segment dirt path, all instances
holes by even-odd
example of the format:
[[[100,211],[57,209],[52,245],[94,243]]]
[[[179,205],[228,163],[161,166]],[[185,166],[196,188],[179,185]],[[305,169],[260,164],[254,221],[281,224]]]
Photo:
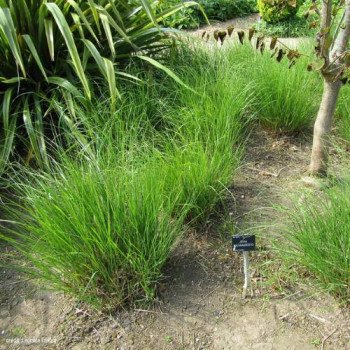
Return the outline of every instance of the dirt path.
[[[234,26],[234,32],[231,38],[226,38],[227,41],[238,40],[237,32],[242,30],[246,33],[251,28],[253,24],[257,22],[260,18],[259,13],[256,13],[251,15],[237,18],[233,19],[223,22],[214,22],[209,25],[203,26],[198,29],[194,30],[188,30],[187,33],[201,39],[203,34],[210,34],[212,40],[213,40],[212,35],[215,30],[226,30],[230,26]],[[295,49],[303,43],[307,43],[311,38],[279,38],[279,41],[291,49]]]
[[[241,256],[231,252],[230,235],[233,229],[240,230],[265,222],[273,222],[276,218],[271,210],[265,209],[272,203],[284,203],[288,193],[299,191],[302,169],[306,168],[310,151],[309,142],[287,138],[275,139],[260,131],[252,137],[247,149],[245,164],[237,175],[232,190],[233,195],[218,212],[209,219],[203,228],[189,233],[170,259],[165,272],[167,277],[160,286],[160,297],[155,306],[147,310],[141,304],[137,309],[108,316],[97,313],[61,294],[42,291],[38,286],[12,272],[1,270],[0,325],[0,349],[62,349],[66,350],[107,349],[133,350],[184,349],[236,350],[254,349],[267,350],[350,349],[350,314],[348,309],[340,309],[332,298],[323,294],[316,294],[313,288],[291,283],[282,277],[276,278],[278,269],[289,269],[275,263],[264,246],[264,239],[259,240],[260,250],[252,254],[254,298],[241,299],[242,273]],[[283,290],[276,288],[280,284],[284,286]]]
[[[227,21],[221,22],[217,21],[217,22],[214,21],[209,24],[211,25],[206,25],[202,26],[198,29],[192,30],[188,30],[189,33],[194,34],[200,33],[204,31],[209,32],[216,30],[225,29],[229,26],[233,26],[235,28],[244,30],[248,30],[254,23],[258,21],[260,17],[258,12],[250,15],[242,17],[231,19]]]

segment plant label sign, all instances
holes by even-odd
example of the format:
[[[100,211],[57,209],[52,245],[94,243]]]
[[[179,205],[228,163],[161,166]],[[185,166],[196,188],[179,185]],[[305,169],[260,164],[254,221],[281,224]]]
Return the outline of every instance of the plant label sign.
[[[255,250],[255,235],[233,235],[232,238],[232,245],[233,251],[240,252],[248,251],[252,251]]]

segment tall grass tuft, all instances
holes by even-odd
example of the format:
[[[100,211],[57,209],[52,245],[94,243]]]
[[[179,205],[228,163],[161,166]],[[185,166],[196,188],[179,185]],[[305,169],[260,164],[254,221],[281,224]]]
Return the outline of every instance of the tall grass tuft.
[[[186,48],[169,58],[169,65],[182,80],[193,88],[196,92],[184,88],[159,71],[145,72],[137,67],[130,68],[143,80],[134,85],[128,82],[120,89],[124,97],[116,110],[112,112],[103,96],[95,99],[94,107],[78,123],[89,144],[72,143],[69,147],[59,147],[55,161],[51,160],[51,173],[26,170],[15,174],[13,187],[19,200],[8,207],[13,226],[10,233],[4,233],[1,237],[13,244],[23,257],[21,269],[38,277],[47,280],[57,289],[66,291],[101,308],[112,308],[122,303],[154,299],[157,283],[162,275],[162,268],[170,253],[186,228],[185,224],[204,217],[226,194],[242,154],[244,138],[244,127],[249,120],[248,96],[249,88],[243,89],[229,72],[229,63],[223,53],[205,52],[198,48]]]
[[[180,88],[168,79],[171,84],[171,92],[177,96],[177,106],[173,106],[166,118],[168,124],[174,126],[171,132],[175,143],[176,156],[171,159],[182,179],[184,194],[194,199],[194,215],[202,216],[210,211],[213,207],[227,192],[227,187],[232,183],[234,174],[239,165],[240,160],[243,153],[243,146],[246,135],[246,127],[253,117],[250,98],[251,94],[250,86],[241,87],[239,79],[231,68],[231,63],[227,58],[225,52],[219,50],[213,51],[206,51],[194,45],[191,49],[183,48],[177,51],[177,55],[172,57],[173,63],[172,69],[187,83],[191,85],[197,94],[189,93],[185,90]],[[187,164],[189,160],[192,165],[191,171]],[[182,145],[188,145],[185,149]]]
[[[283,230],[283,236],[276,239],[273,243],[280,253],[287,264],[298,264],[307,268],[308,271],[313,274],[321,285],[328,291],[339,297],[342,302],[349,302],[350,298],[350,224],[349,220],[350,192],[349,182],[347,181],[326,190],[319,198],[308,198],[304,203],[295,205],[295,207],[287,210],[288,215],[291,223],[290,228]]]
[[[177,186],[167,186],[164,160],[159,156],[142,154],[128,161],[99,158],[90,162],[78,162],[69,158],[61,159],[52,174],[25,173],[29,182],[20,181],[16,189],[21,205],[16,204],[9,208],[12,220],[16,222],[15,228],[10,230],[14,238],[7,237],[29,262],[23,270],[49,281],[58,289],[67,291],[98,306],[113,307],[126,300],[130,301],[136,298],[154,298],[154,287],[161,274],[161,269],[182,231],[182,224],[186,214],[187,206],[177,207],[177,197],[181,195],[181,188]]]
[[[339,136],[344,140],[348,142],[350,142],[350,103],[349,99],[350,93],[350,89],[349,85],[345,85],[347,86],[342,87],[337,104],[336,114],[335,116],[336,122],[339,130]]]
[[[285,57],[280,63],[276,62],[276,57],[271,57],[271,52],[267,50],[262,54],[248,43],[243,46],[239,44],[235,44],[233,48],[226,49],[233,71],[235,71],[242,86],[251,84],[254,92],[253,97],[257,116],[263,127],[275,133],[284,133],[291,134],[299,132],[305,132],[312,124],[316,116],[321,96],[322,82],[316,73],[307,71],[307,66],[309,62],[307,58],[301,57],[293,67],[289,68],[290,61]],[[310,45],[304,44],[298,51],[307,54],[310,50]]]

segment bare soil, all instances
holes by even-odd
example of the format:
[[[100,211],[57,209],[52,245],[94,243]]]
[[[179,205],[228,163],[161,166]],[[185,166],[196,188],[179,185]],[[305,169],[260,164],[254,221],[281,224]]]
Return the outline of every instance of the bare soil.
[[[285,272],[290,268],[275,261],[262,235],[258,240],[258,250],[252,253],[252,295],[243,300],[241,294],[243,281],[241,256],[231,251],[230,234],[251,228],[252,232],[269,234],[269,228],[259,229],[259,225],[284,221],[270,209],[271,204],[288,204],[288,195],[304,190],[301,179],[307,166],[310,154],[310,140],[301,138],[275,138],[260,130],[252,135],[248,144],[244,165],[236,175],[228,198],[208,220],[204,226],[188,233],[170,257],[164,272],[165,278],[159,286],[159,299],[151,306],[140,305],[131,310],[122,310],[112,315],[103,315],[60,293],[45,291],[35,282],[15,272],[7,270],[0,270],[0,349],[62,349],[66,350],[107,349],[133,350],[184,349],[239,350],[252,349],[269,350],[350,349],[350,309],[340,308],[332,297],[318,290],[312,283],[285,278]],[[333,154],[333,163],[337,164],[337,156]]]

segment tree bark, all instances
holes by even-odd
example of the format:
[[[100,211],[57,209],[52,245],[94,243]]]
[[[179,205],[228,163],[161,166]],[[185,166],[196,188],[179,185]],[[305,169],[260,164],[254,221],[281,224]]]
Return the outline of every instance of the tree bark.
[[[322,176],[327,176],[328,154],[329,140],[331,129],[332,121],[339,93],[342,83],[338,78],[338,73],[341,73],[344,55],[347,49],[350,35],[350,0],[347,0],[345,5],[344,20],[343,25],[339,24],[339,31],[334,40],[333,47],[330,53],[328,49],[322,50],[322,54],[324,61],[324,66],[321,71],[324,77],[324,89],[321,103],[314,127],[313,145],[310,168],[311,175]],[[322,23],[321,28],[325,29],[329,24],[329,20],[332,8],[332,0],[323,1],[322,14]]]
[[[338,79],[334,82],[325,80],[324,85],[324,90],[321,103],[314,127],[314,131],[312,152],[310,170],[311,175],[326,176],[327,174],[328,156],[329,138],[331,130],[332,121],[338,96],[342,84]]]

